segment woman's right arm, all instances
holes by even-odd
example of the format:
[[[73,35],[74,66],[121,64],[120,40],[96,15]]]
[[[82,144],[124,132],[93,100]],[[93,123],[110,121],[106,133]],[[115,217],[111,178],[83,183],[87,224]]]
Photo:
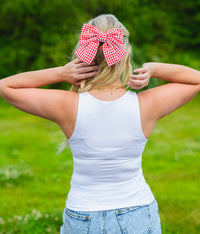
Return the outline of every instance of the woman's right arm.
[[[147,69],[151,70],[151,77],[152,77],[164,80],[169,82],[187,84],[196,85],[200,84],[200,71],[196,70],[186,66],[182,65],[175,64],[159,63],[149,62],[151,63],[147,63],[143,64],[143,68],[149,68]]]
[[[169,114],[178,108],[190,101],[200,90],[200,72],[194,69],[185,66],[172,64],[156,63],[145,63],[143,67],[134,71],[135,72],[139,73],[139,75],[132,75],[130,79],[129,84],[135,84],[140,82],[148,77],[153,77],[165,80],[172,83],[167,84],[143,91],[138,94],[140,106],[142,126],[143,128],[144,134],[148,139],[157,121],[161,118]]]
[[[195,84],[200,84],[200,71],[191,68],[186,66],[176,64],[158,63],[152,62],[148,62],[150,63],[144,63],[142,67],[134,70],[134,73],[140,73],[138,74],[132,74],[128,83],[129,86],[134,89],[140,89],[144,87],[149,83],[149,79],[152,77],[164,80],[169,82],[176,83],[188,84],[192,84],[197,85]]]

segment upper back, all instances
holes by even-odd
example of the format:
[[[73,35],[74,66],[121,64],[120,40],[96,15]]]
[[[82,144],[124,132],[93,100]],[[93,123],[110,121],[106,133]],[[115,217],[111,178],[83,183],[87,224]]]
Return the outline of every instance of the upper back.
[[[135,152],[137,156],[141,155],[145,145],[146,139],[142,131],[140,116],[139,106],[137,94],[135,92],[127,91],[124,95],[117,99],[112,101],[103,101],[96,98],[87,92],[81,93],[79,95],[79,99],[77,117],[75,126],[74,131],[72,135],[69,140],[70,147],[73,153],[77,153],[82,152],[85,150],[90,154],[92,154],[104,151],[105,152],[118,152],[123,149],[129,154],[129,151],[133,153]]]

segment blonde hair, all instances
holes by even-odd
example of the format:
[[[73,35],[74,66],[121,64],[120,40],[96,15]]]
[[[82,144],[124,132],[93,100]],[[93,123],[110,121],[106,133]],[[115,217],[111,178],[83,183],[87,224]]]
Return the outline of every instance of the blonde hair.
[[[128,39],[129,33],[122,23],[118,21],[118,20],[114,15],[110,14],[103,14],[89,21],[88,23],[97,27],[101,31],[106,33],[109,30],[115,28],[120,28],[124,36],[124,42],[123,49],[127,52],[120,61],[114,65],[110,67],[108,66],[102,50],[102,44],[100,44],[95,58],[94,60],[95,64],[99,66],[97,74],[93,77],[86,80],[81,81],[80,86],[72,85],[71,91],[80,93],[84,92],[89,91],[94,88],[108,86],[110,86],[120,77],[122,87],[126,86],[129,79],[129,77],[132,72],[132,67],[130,63],[130,59],[132,55],[131,50],[132,52],[131,46]],[[79,41],[74,50],[75,51],[80,45]],[[73,54],[73,59],[77,58]]]
[[[108,66],[102,50],[102,44],[100,44],[94,61],[97,66],[98,64],[98,71],[96,75],[86,80],[82,80],[79,86],[74,85],[71,87],[71,91],[79,93],[91,91],[89,90],[100,87],[112,86],[120,76],[121,86],[118,87],[123,87],[127,88],[127,83],[132,72],[132,67],[130,61],[132,54],[132,50],[128,40],[129,34],[128,30],[125,27],[114,15],[110,14],[103,14],[89,21],[88,24],[96,26],[99,30],[106,33],[109,30],[115,28],[120,28],[124,36],[124,43],[123,48],[126,52],[126,53],[119,62],[110,67]],[[59,145],[59,153],[69,145],[67,140]],[[80,46],[79,41],[75,47],[73,52]],[[73,54],[73,59],[77,58],[74,53]]]

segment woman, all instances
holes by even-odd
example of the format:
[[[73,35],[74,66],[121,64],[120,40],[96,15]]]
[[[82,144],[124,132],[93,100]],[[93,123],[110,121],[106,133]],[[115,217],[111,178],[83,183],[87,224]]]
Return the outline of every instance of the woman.
[[[200,72],[185,66],[159,63],[146,63],[140,68],[135,70],[133,75],[130,63],[131,47],[128,40],[128,30],[112,15],[101,15],[83,26],[80,39],[80,44],[78,44],[75,53],[78,58],[64,66],[37,71],[22,73],[0,80],[0,96],[12,105],[24,111],[56,122],[61,128],[68,140],[73,155],[74,169],[71,181],[71,187],[63,214],[63,224],[61,228],[61,233],[73,234],[92,233],[106,233],[110,234],[117,233],[161,233],[161,227],[157,203],[143,176],[141,165],[142,153],[148,138],[158,120],[191,100],[200,90]],[[166,80],[171,83],[137,93],[128,90],[124,87],[127,85],[133,89],[140,89],[148,84],[150,77]],[[39,87],[62,81],[73,84],[72,91],[42,89],[37,89]]]

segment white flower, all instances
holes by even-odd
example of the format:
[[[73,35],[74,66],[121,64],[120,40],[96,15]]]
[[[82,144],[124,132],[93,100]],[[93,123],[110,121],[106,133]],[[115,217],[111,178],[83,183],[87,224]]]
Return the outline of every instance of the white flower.
[[[5,225],[5,222],[1,216],[0,218],[0,223],[1,225]]]
[[[37,220],[42,217],[43,217],[42,213],[40,211],[34,210],[33,209],[34,213],[32,212],[34,214],[35,218],[35,220]]]
[[[46,230],[46,232],[52,232],[51,226],[50,228],[49,226]]]
[[[14,215],[13,218],[14,220],[21,221],[22,219],[22,217],[17,215]]]
[[[27,223],[29,219],[29,214],[26,214],[24,218],[24,223]]]

